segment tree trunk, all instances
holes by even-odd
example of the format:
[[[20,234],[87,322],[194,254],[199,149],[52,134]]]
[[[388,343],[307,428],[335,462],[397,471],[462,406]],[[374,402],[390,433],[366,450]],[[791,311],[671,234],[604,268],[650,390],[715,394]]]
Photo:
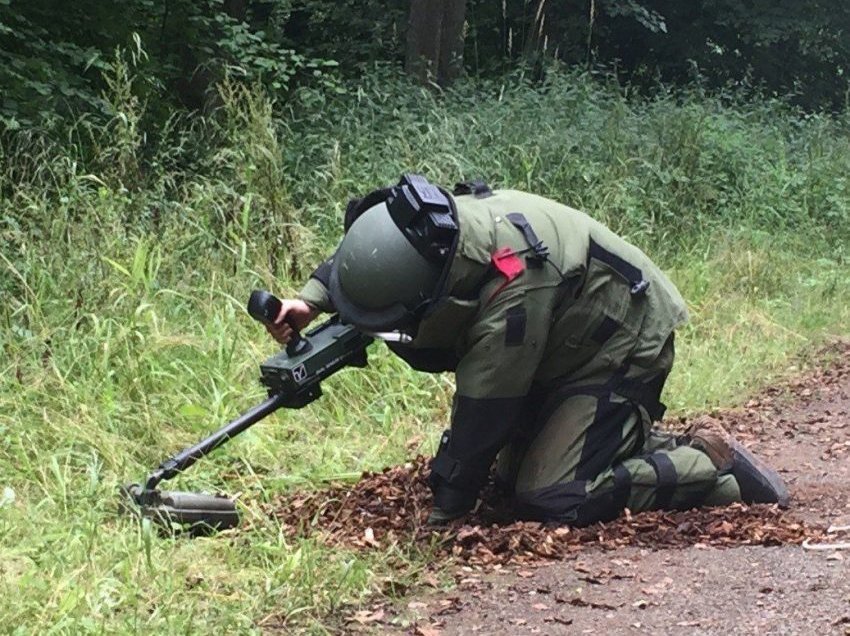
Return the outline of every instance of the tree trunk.
[[[411,0],[407,38],[407,45],[405,67],[408,73],[414,76],[421,83],[435,81],[441,85],[449,83],[462,73],[463,64],[464,29],[466,10],[466,0]]]
[[[444,0],[443,22],[441,32],[440,53],[438,71],[438,82],[442,85],[448,84],[460,77],[463,71],[464,29],[466,14],[466,0]]]

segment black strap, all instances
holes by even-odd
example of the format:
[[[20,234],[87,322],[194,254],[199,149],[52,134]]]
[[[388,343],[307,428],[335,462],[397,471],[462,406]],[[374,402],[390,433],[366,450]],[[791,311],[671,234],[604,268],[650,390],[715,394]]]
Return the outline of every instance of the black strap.
[[[428,302],[421,314],[420,318],[423,319],[428,316],[433,309],[437,306],[439,298],[447,293],[446,286],[452,263],[459,244],[460,232],[455,232],[451,244],[445,257],[446,264],[443,267],[433,293],[432,300]],[[454,222],[458,224],[458,212],[453,198],[444,190],[440,187],[440,191],[445,195],[448,202],[451,215]]]
[[[605,249],[597,243],[591,237],[589,246],[588,259],[594,258],[608,265],[613,269],[629,283],[630,287],[630,294],[637,296],[641,296],[645,294],[650,284],[650,282],[644,278],[642,271],[637,267],[628,262],[621,257]]]
[[[534,230],[524,215],[518,212],[513,212],[506,215],[507,220],[523,233],[526,242],[535,254],[526,258],[539,260],[541,263],[547,260],[549,255],[549,248],[539,239]]]
[[[621,326],[619,322],[605,315],[601,323],[590,336],[597,344],[601,345],[608,341]]]
[[[631,489],[632,479],[631,474],[623,464],[618,464],[613,467],[614,495],[615,506],[620,512],[627,507],[629,498],[631,493]]]
[[[548,420],[566,399],[578,395],[586,395],[599,398],[607,398],[623,380],[628,369],[627,365],[617,370],[605,383],[574,386],[568,384],[554,389],[548,396],[538,415],[540,421],[544,422]]]
[[[666,374],[661,373],[648,382],[641,382],[633,380],[622,379],[620,383],[614,388],[614,392],[644,407],[649,415],[652,421],[660,421],[663,417],[666,411],[667,406],[660,401],[660,395],[666,379]]]
[[[648,382],[641,382],[625,379],[629,366],[624,365],[614,373],[608,381],[602,384],[591,384],[576,386],[568,385],[554,390],[541,411],[540,416],[542,420],[548,419],[554,412],[567,398],[577,395],[587,395],[599,398],[604,398],[614,393],[626,398],[632,402],[643,406],[653,421],[660,421],[666,411],[666,406],[660,400],[660,395],[667,376],[661,373]]]
[[[580,457],[576,467],[575,478],[592,480],[613,464],[621,450],[624,441],[623,436],[624,424],[637,413],[635,405],[629,402],[613,402],[608,395],[596,399],[596,408],[593,421],[586,429]],[[636,432],[642,428],[638,426],[634,428]]]
[[[361,198],[352,199],[347,203],[344,219],[344,232],[347,232],[357,218],[370,208],[386,200],[389,196],[391,192],[391,188],[383,188],[374,191]]]
[[[515,511],[521,519],[555,522],[572,525],[586,525],[597,520],[600,513],[607,518],[615,518],[622,510],[613,510],[613,505],[606,505],[597,501],[592,506],[588,506],[587,485],[586,480],[574,480],[564,483],[558,483],[533,490],[516,493],[514,504]],[[591,512],[594,516],[590,521],[580,518],[580,512]]]
[[[655,509],[668,509],[670,505],[678,483],[678,477],[676,469],[672,461],[666,453],[662,452],[656,452],[646,457],[646,461],[652,466],[655,471],[657,478],[657,483],[655,501]]]

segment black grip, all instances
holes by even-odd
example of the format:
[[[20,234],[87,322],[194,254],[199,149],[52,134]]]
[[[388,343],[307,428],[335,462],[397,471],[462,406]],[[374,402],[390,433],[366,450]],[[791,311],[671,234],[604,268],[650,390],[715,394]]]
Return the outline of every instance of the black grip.
[[[254,290],[251,294],[247,308],[248,313],[255,319],[265,324],[273,324],[280,311],[282,303],[278,298],[269,292],[264,290]]]
[[[253,290],[249,299],[247,309],[249,314],[255,319],[267,325],[272,325],[280,312],[282,303],[277,297],[265,290]],[[307,352],[311,346],[308,340],[302,337],[298,331],[287,318],[287,322],[292,329],[292,336],[286,347],[286,351],[289,356],[300,355]]]

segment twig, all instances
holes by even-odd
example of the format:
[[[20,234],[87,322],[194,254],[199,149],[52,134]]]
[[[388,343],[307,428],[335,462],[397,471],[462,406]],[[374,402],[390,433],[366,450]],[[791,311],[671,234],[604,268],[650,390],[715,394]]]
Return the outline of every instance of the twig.
[[[812,543],[807,539],[803,541],[802,547],[806,550],[817,551],[834,551],[850,549],[850,542],[838,543]]]

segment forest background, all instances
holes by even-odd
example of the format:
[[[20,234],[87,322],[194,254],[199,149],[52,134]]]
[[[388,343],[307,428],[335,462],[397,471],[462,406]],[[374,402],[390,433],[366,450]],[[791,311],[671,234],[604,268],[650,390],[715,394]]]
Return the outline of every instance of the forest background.
[[[304,411],[277,414],[177,480],[180,488],[241,492],[246,528],[203,540],[164,537],[115,513],[116,488],[262,398],[256,366],[275,346],[243,310],[250,289],[260,287],[291,295],[338,239],[345,201],[415,170],[442,184],[483,176],[492,186],[528,189],[585,210],[643,248],[668,271],[688,301],[692,319],[677,342],[679,356],[665,398],[675,416],[731,404],[799,367],[823,343],[847,334],[850,305],[848,266],[850,4],[776,1],[526,0],[366,0],[40,1],[0,0],[0,488],[0,632],[9,633],[260,631],[269,626],[321,632],[338,628],[341,612],[375,595],[414,591],[432,557],[410,544],[357,553],[289,534],[263,507],[278,494],[320,487],[433,450],[450,408],[452,377],[415,374],[376,345],[368,370],[343,372],[326,384],[324,398]]]

